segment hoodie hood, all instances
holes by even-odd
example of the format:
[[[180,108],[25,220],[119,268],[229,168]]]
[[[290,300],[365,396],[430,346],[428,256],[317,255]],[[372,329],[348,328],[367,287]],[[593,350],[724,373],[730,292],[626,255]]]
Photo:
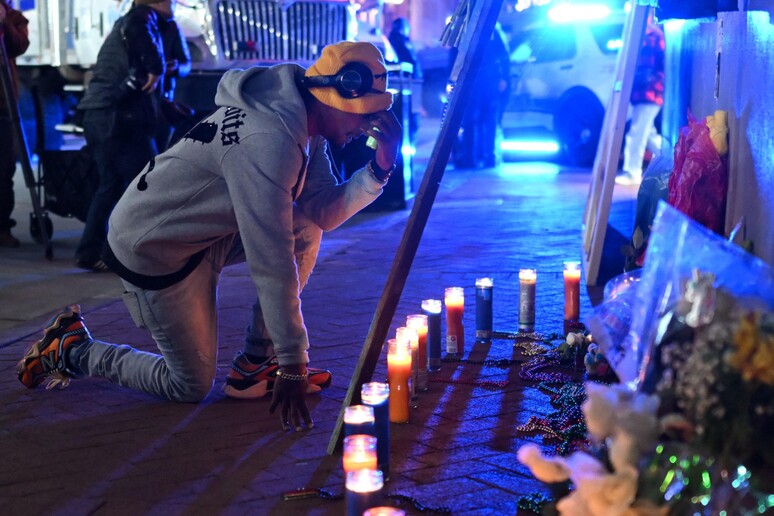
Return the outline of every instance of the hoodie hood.
[[[294,140],[303,148],[307,148],[308,132],[306,107],[299,91],[299,86],[306,70],[297,64],[282,64],[269,67],[252,67],[244,70],[240,69],[229,70],[223,76],[218,86],[214,102],[219,107],[227,106],[240,108],[246,111],[273,118],[278,116]]]

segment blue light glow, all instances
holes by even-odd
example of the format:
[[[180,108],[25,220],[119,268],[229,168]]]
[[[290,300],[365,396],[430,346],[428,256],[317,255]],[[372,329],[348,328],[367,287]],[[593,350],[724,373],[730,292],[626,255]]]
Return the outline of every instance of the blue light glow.
[[[525,162],[523,163],[502,163],[497,168],[498,175],[502,177],[518,177],[522,178],[528,176],[534,177],[537,179],[558,175],[560,171],[561,167],[555,164],[542,162]]]
[[[587,21],[596,21],[604,19],[611,15],[611,10],[608,6],[600,4],[579,5],[565,4],[561,4],[550,9],[547,15],[550,21],[557,23],[571,23]]]
[[[559,146],[557,142],[552,140],[503,140],[500,144],[500,150],[507,152],[517,152],[533,154],[537,153],[544,154],[553,154],[559,152]]]

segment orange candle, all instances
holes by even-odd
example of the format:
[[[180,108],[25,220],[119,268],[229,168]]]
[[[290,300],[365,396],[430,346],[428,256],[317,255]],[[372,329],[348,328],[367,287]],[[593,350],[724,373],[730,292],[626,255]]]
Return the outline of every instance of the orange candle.
[[[419,314],[414,314],[407,317],[406,326],[415,330],[418,336],[418,365],[417,390],[425,392],[428,388],[428,354],[427,350],[428,336],[428,319],[427,315]]]
[[[519,272],[519,283],[520,287],[519,294],[519,327],[530,329],[535,325],[535,302],[536,280],[536,270],[532,269],[521,269]]]
[[[377,470],[377,440],[375,436],[363,434],[354,434],[344,438],[343,459],[343,468],[345,473],[362,469]]]
[[[390,421],[394,423],[409,423],[409,408],[410,396],[409,383],[411,375],[411,352],[409,342],[405,340],[389,339],[388,344],[388,379],[390,396],[389,399],[389,405]]]
[[[579,319],[580,291],[580,280],[581,274],[580,267],[580,263],[575,261],[564,262],[563,279],[564,277],[564,319],[567,321],[574,321]]]
[[[463,355],[464,351],[464,328],[463,323],[464,301],[464,289],[461,287],[450,287],[445,289],[446,320],[447,326],[446,348],[447,354]]]

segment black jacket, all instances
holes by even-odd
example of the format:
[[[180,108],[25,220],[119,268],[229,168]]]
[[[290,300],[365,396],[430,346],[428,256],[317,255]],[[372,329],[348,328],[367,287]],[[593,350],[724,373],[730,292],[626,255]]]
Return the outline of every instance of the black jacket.
[[[134,7],[117,21],[100,49],[93,71],[93,77],[77,109],[98,109],[115,107],[121,95],[120,86],[132,73],[144,82],[149,72],[158,75],[164,74],[165,62],[158,16],[155,10],[145,4]]]

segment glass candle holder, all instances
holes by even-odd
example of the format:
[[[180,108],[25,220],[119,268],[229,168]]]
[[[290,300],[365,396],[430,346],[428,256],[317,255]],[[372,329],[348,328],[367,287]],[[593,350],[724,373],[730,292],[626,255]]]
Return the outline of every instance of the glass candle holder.
[[[446,353],[452,355],[462,355],[464,352],[464,328],[463,324],[464,302],[464,289],[461,287],[450,287],[445,289],[446,321]]]
[[[373,407],[362,405],[352,405],[345,408],[344,417],[344,424],[345,436],[356,434],[364,434],[376,436],[375,429],[375,415]]]
[[[441,360],[441,320],[442,304],[441,300],[433,299],[422,300],[421,307],[423,314],[427,316],[428,328],[428,370],[433,372],[440,370]]]
[[[345,482],[347,507],[347,516],[362,516],[365,511],[371,508],[381,506],[383,502],[383,488],[384,482],[382,472],[378,470],[368,470],[364,469],[347,473]]]
[[[579,319],[580,301],[580,283],[581,275],[580,262],[576,261],[567,261],[563,263],[564,295],[564,321],[575,321]]]
[[[490,278],[479,278],[475,280],[476,294],[476,341],[486,343],[491,342],[493,327],[493,280]]]
[[[535,301],[536,279],[536,269],[521,269],[519,272],[519,328],[534,329],[535,319]]]
[[[345,473],[362,469],[376,470],[378,465],[377,452],[377,439],[375,436],[363,434],[353,434],[344,438],[343,449],[343,468]]]
[[[409,342],[411,350],[411,376],[410,385],[411,399],[416,401],[417,397],[418,371],[418,357],[419,351],[418,334],[415,329],[405,326],[396,329],[396,339],[399,340],[403,339]]]
[[[371,382],[361,385],[361,400],[362,404],[373,409],[375,424],[375,434],[377,438],[377,454],[378,468],[383,472],[385,480],[389,479],[390,471],[390,430],[389,425],[390,421],[389,404],[390,392],[388,383],[374,382]]]
[[[411,374],[411,351],[409,342],[405,340],[390,339],[388,342],[388,379],[390,395],[389,398],[389,413],[390,421],[394,423],[409,423],[410,390],[409,385]]]
[[[398,508],[385,506],[378,507],[374,507],[367,510],[363,513],[363,516],[405,516],[406,512],[403,510]]]
[[[415,330],[418,336],[418,350],[417,381],[416,389],[423,392],[428,390],[428,322],[428,316],[421,314],[407,315],[406,326]]]

